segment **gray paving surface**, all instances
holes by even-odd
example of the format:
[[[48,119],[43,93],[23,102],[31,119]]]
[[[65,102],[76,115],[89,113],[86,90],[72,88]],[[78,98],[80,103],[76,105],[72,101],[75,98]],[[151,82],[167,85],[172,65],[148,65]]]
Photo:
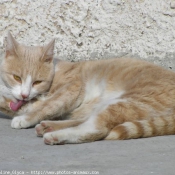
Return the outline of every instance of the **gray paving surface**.
[[[53,170],[55,174],[58,171],[79,171],[99,171],[99,175],[155,175],[175,175],[175,136],[165,136],[150,138],[132,140],[118,141],[99,141],[91,143],[79,144],[49,146],[44,144],[42,138],[36,137],[34,128],[18,130],[12,129],[10,126],[11,120],[0,114],[0,174],[4,171],[9,171],[12,173],[13,170],[20,171],[20,173],[30,174],[43,173],[49,174]],[[39,171],[37,172],[31,172],[33,171]],[[44,172],[45,170],[49,172]]]

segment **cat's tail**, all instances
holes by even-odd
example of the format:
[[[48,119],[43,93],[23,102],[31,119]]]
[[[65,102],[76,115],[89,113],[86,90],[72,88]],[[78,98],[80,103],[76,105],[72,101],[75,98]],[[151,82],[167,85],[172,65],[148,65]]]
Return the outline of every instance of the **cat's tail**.
[[[149,120],[142,120],[138,121],[126,122],[122,124],[118,125],[112,129],[105,139],[108,140],[117,140],[134,139],[144,137],[148,137],[166,135],[171,135],[175,134],[175,116],[169,116],[167,117],[156,117]]]

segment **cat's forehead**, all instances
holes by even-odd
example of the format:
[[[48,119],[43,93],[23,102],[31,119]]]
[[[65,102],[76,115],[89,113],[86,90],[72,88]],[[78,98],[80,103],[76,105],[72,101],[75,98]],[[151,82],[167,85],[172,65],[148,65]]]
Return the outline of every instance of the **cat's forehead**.
[[[18,55],[21,59],[25,59],[27,62],[27,60],[30,61],[30,60],[35,61],[35,60],[37,61],[43,54],[43,48],[38,46],[19,46],[18,50],[17,48]]]
[[[36,72],[39,70],[43,71],[42,70],[46,67],[41,60],[42,54],[43,56],[43,51],[42,47],[36,46],[27,46],[21,45],[23,46],[19,46],[16,50],[17,54],[16,54],[11,58],[13,59],[5,59],[4,62],[6,66],[5,66],[7,70],[11,70],[14,73],[18,73],[19,75],[23,75],[24,77],[30,74],[32,76],[39,74]]]

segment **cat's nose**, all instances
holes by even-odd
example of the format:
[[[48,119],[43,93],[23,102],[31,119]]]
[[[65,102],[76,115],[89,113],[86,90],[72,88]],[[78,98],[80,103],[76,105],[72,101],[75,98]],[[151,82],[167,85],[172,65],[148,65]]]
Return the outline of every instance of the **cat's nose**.
[[[24,99],[28,97],[28,94],[21,94],[22,98]]]

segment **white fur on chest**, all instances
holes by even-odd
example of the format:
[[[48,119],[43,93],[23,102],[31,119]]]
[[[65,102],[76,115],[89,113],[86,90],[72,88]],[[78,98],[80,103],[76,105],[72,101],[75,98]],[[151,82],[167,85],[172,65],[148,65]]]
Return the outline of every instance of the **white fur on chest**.
[[[105,110],[109,105],[116,104],[120,102],[123,102],[127,100],[121,98],[121,97],[124,93],[125,92],[121,90],[111,91],[106,88],[106,85],[107,87],[105,80],[98,81],[95,79],[93,79],[87,82],[86,81],[85,92],[85,97],[83,103],[93,102],[94,99],[98,99],[98,100],[93,106],[91,115],[94,116],[96,116]]]
[[[103,92],[104,93],[106,86],[106,84],[104,80],[99,81],[99,83],[95,78],[93,79],[92,79],[86,82],[85,89],[85,96],[84,101],[85,103],[95,99],[96,98],[102,96]]]
[[[95,106],[93,112],[96,115],[100,114],[102,112],[108,108],[108,106],[119,103],[119,102],[123,102],[127,101],[125,99],[121,99],[121,95],[122,96],[124,92],[122,91],[110,92],[108,91],[104,93],[103,96],[100,97],[99,101]]]

